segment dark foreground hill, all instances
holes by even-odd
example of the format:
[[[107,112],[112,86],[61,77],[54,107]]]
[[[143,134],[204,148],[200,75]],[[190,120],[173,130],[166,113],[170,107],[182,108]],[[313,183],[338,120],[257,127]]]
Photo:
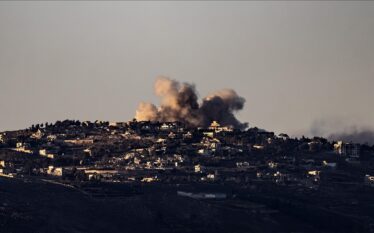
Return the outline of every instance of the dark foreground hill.
[[[178,196],[175,192],[177,188],[159,186],[137,187],[137,192],[130,195],[119,195],[108,198],[104,196],[93,196],[78,190],[60,185],[48,183],[39,180],[23,181],[14,179],[0,178],[0,232],[5,233],[27,232],[31,233],[58,232],[135,232],[237,232],[327,232],[295,217],[289,216],[272,209],[266,208],[257,203],[241,201],[215,201],[199,200]],[[124,194],[129,194],[129,188],[122,185]]]

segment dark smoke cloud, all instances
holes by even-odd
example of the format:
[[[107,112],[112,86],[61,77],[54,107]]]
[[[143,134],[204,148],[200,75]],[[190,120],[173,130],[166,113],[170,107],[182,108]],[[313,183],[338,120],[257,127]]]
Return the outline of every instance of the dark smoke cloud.
[[[197,127],[197,126],[206,127],[214,120],[218,122],[223,126],[231,126],[235,128],[242,129],[247,128],[247,123],[242,123],[235,117],[234,113],[240,110],[244,107],[245,99],[241,97],[232,89],[225,89],[217,91],[204,98],[200,104],[199,104],[196,90],[194,85],[187,83],[183,83],[163,77],[161,77],[156,80],[154,88],[156,95],[161,98],[161,105],[157,108],[154,104],[141,102],[137,110],[135,118],[140,121],[158,121],[162,122],[171,121],[178,121],[188,124],[186,125]]]
[[[354,130],[356,131],[337,133],[330,134],[328,138],[331,140],[341,140],[347,142],[354,142],[364,144],[366,143],[370,145],[374,145],[374,130]]]
[[[334,119],[327,119],[315,121],[312,125],[310,133],[314,136],[322,136],[327,138],[330,140],[350,142],[360,143],[364,144],[367,143],[370,145],[374,145],[374,128],[367,126],[360,126],[350,125],[346,123],[346,120],[339,118]]]

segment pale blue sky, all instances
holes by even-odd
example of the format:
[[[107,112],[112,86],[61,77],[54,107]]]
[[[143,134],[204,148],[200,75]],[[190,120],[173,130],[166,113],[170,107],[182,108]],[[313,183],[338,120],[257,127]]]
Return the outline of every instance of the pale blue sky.
[[[25,2],[6,2],[0,1],[0,130],[25,128],[34,123],[67,119],[126,121],[133,118],[137,105],[141,101],[157,102],[152,89],[153,82],[158,75],[165,75],[177,80],[195,83],[201,97],[219,88],[232,88],[247,99],[245,109],[238,115],[240,119],[262,128],[293,134],[308,133],[314,121],[341,122],[335,127],[362,126],[374,126],[373,92],[374,80],[374,2],[364,1],[325,2],[321,1],[261,2],[248,1],[232,2],[170,2],[88,2],[57,1]]]

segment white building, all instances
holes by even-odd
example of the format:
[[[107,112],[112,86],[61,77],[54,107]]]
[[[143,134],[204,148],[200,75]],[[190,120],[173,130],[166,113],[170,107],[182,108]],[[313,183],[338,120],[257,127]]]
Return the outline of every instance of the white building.
[[[47,172],[48,175],[57,176],[62,176],[64,172],[64,169],[61,167],[59,167],[49,166]]]
[[[216,133],[224,131],[222,132],[231,132],[233,131],[233,127],[228,126],[224,126],[222,127],[217,121],[213,121],[209,127],[210,130],[214,130]]]
[[[195,172],[198,173],[204,172],[205,168],[205,167],[200,165],[200,164],[196,165],[194,167]]]
[[[371,176],[367,174],[368,175],[365,175],[364,181],[366,185],[368,185],[374,187],[374,176]]]
[[[39,155],[45,157],[53,159],[56,158],[57,155],[58,154],[52,151],[50,151],[47,149],[40,149],[39,151]]]
[[[354,158],[358,158],[360,154],[360,146],[359,144],[351,143],[345,143],[342,141],[338,141],[338,142],[334,144],[334,148],[335,152],[341,155],[346,156],[352,157]]]

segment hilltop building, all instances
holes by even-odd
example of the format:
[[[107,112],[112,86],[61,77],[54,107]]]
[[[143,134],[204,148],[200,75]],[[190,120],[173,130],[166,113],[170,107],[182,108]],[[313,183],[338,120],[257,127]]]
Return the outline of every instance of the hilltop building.
[[[351,143],[345,143],[342,141],[338,141],[338,142],[334,144],[334,148],[335,152],[341,155],[350,157],[354,158],[358,158],[360,154],[360,148],[359,144]]]
[[[233,131],[233,127],[229,126],[221,126],[217,121],[213,121],[209,127],[209,129],[215,131],[216,133],[221,132],[231,132]]]

